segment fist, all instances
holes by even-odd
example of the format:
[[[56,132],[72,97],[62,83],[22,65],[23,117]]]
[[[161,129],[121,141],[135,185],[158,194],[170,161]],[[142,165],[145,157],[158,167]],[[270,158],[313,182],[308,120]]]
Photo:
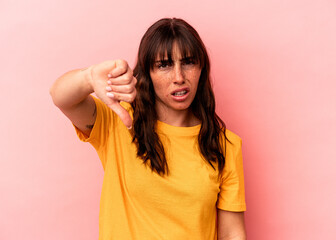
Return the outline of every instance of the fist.
[[[120,105],[120,101],[132,103],[136,96],[136,90],[135,86],[137,81],[135,77],[133,77],[133,72],[126,61],[122,60],[116,60],[114,61],[106,61],[91,67],[91,84],[97,97],[99,98],[120,117],[121,120],[129,130],[132,126],[132,120],[128,112]]]

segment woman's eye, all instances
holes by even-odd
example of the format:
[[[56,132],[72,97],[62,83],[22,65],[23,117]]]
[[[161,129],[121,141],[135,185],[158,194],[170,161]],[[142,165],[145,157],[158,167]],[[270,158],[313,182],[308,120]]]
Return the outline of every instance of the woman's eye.
[[[162,61],[156,66],[160,69],[166,68],[170,66],[172,65],[167,61]]]
[[[160,64],[159,63],[158,68],[165,68],[169,65],[167,64]]]
[[[194,65],[195,64],[195,60],[192,58],[187,58],[183,60],[183,64],[188,65]]]

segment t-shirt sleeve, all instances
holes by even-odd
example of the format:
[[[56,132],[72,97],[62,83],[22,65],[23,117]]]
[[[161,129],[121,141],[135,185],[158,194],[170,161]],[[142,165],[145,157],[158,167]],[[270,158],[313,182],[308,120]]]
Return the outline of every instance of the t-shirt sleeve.
[[[92,96],[95,102],[96,106],[96,113],[97,113],[95,122],[91,131],[90,135],[88,136],[75,126],[74,126],[76,130],[77,135],[81,141],[86,142],[88,142],[98,151],[105,145],[108,137],[110,128],[114,117],[114,113],[99,99],[93,96]]]
[[[243,163],[242,152],[242,141],[240,137],[231,132],[227,130],[227,136],[231,143],[229,142],[226,143],[225,165],[223,171],[217,203],[217,208],[224,210],[229,211],[237,212],[246,211],[245,195],[244,182]]]

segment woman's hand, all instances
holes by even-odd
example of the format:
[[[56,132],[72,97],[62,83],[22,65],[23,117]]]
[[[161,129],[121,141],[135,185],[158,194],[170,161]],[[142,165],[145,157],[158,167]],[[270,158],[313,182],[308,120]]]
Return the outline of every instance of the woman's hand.
[[[133,72],[126,61],[122,60],[110,61],[105,61],[99,64],[94,65],[90,67],[91,78],[90,82],[93,89],[98,98],[99,98],[110,108],[118,115],[127,128],[132,128],[132,120],[128,112],[120,105],[120,101],[132,103],[136,95],[136,91],[135,86],[137,81],[135,77],[133,77]]]

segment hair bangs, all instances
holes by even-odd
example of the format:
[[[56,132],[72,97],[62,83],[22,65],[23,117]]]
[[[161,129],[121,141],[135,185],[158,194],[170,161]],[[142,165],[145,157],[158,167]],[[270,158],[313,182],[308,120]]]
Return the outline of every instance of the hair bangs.
[[[202,49],[200,45],[199,47],[199,42],[194,37],[194,35],[191,39],[189,35],[185,36],[180,35],[175,39],[182,56],[180,57],[185,58],[193,58],[194,62],[201,65],[200,66],[202,69],[204,65],[204,59],[205,57],[203,53],[202,54]]]
[[[148,60],[150,68],[152,69],[157,61],[167,61],[172,64],[173,60],[172,58],[173,52],[174,44],[176,44],[181,54],[182,59],[187,58],[193,58],[194,62],[201,65],[199,67],[203,68],[205,60],[204,52],[203,54],[202,50],[202,46],[199,46],[199,42],[196,37],[188,33],[183,34],[183,30],[179,32],[179,29],[174,29],[170,28],[168,29],[164,29],[164,31],[160,32],[160,36],[154,37],[153,46],[152,44],[151,50],[148,55],[149,59]]]

